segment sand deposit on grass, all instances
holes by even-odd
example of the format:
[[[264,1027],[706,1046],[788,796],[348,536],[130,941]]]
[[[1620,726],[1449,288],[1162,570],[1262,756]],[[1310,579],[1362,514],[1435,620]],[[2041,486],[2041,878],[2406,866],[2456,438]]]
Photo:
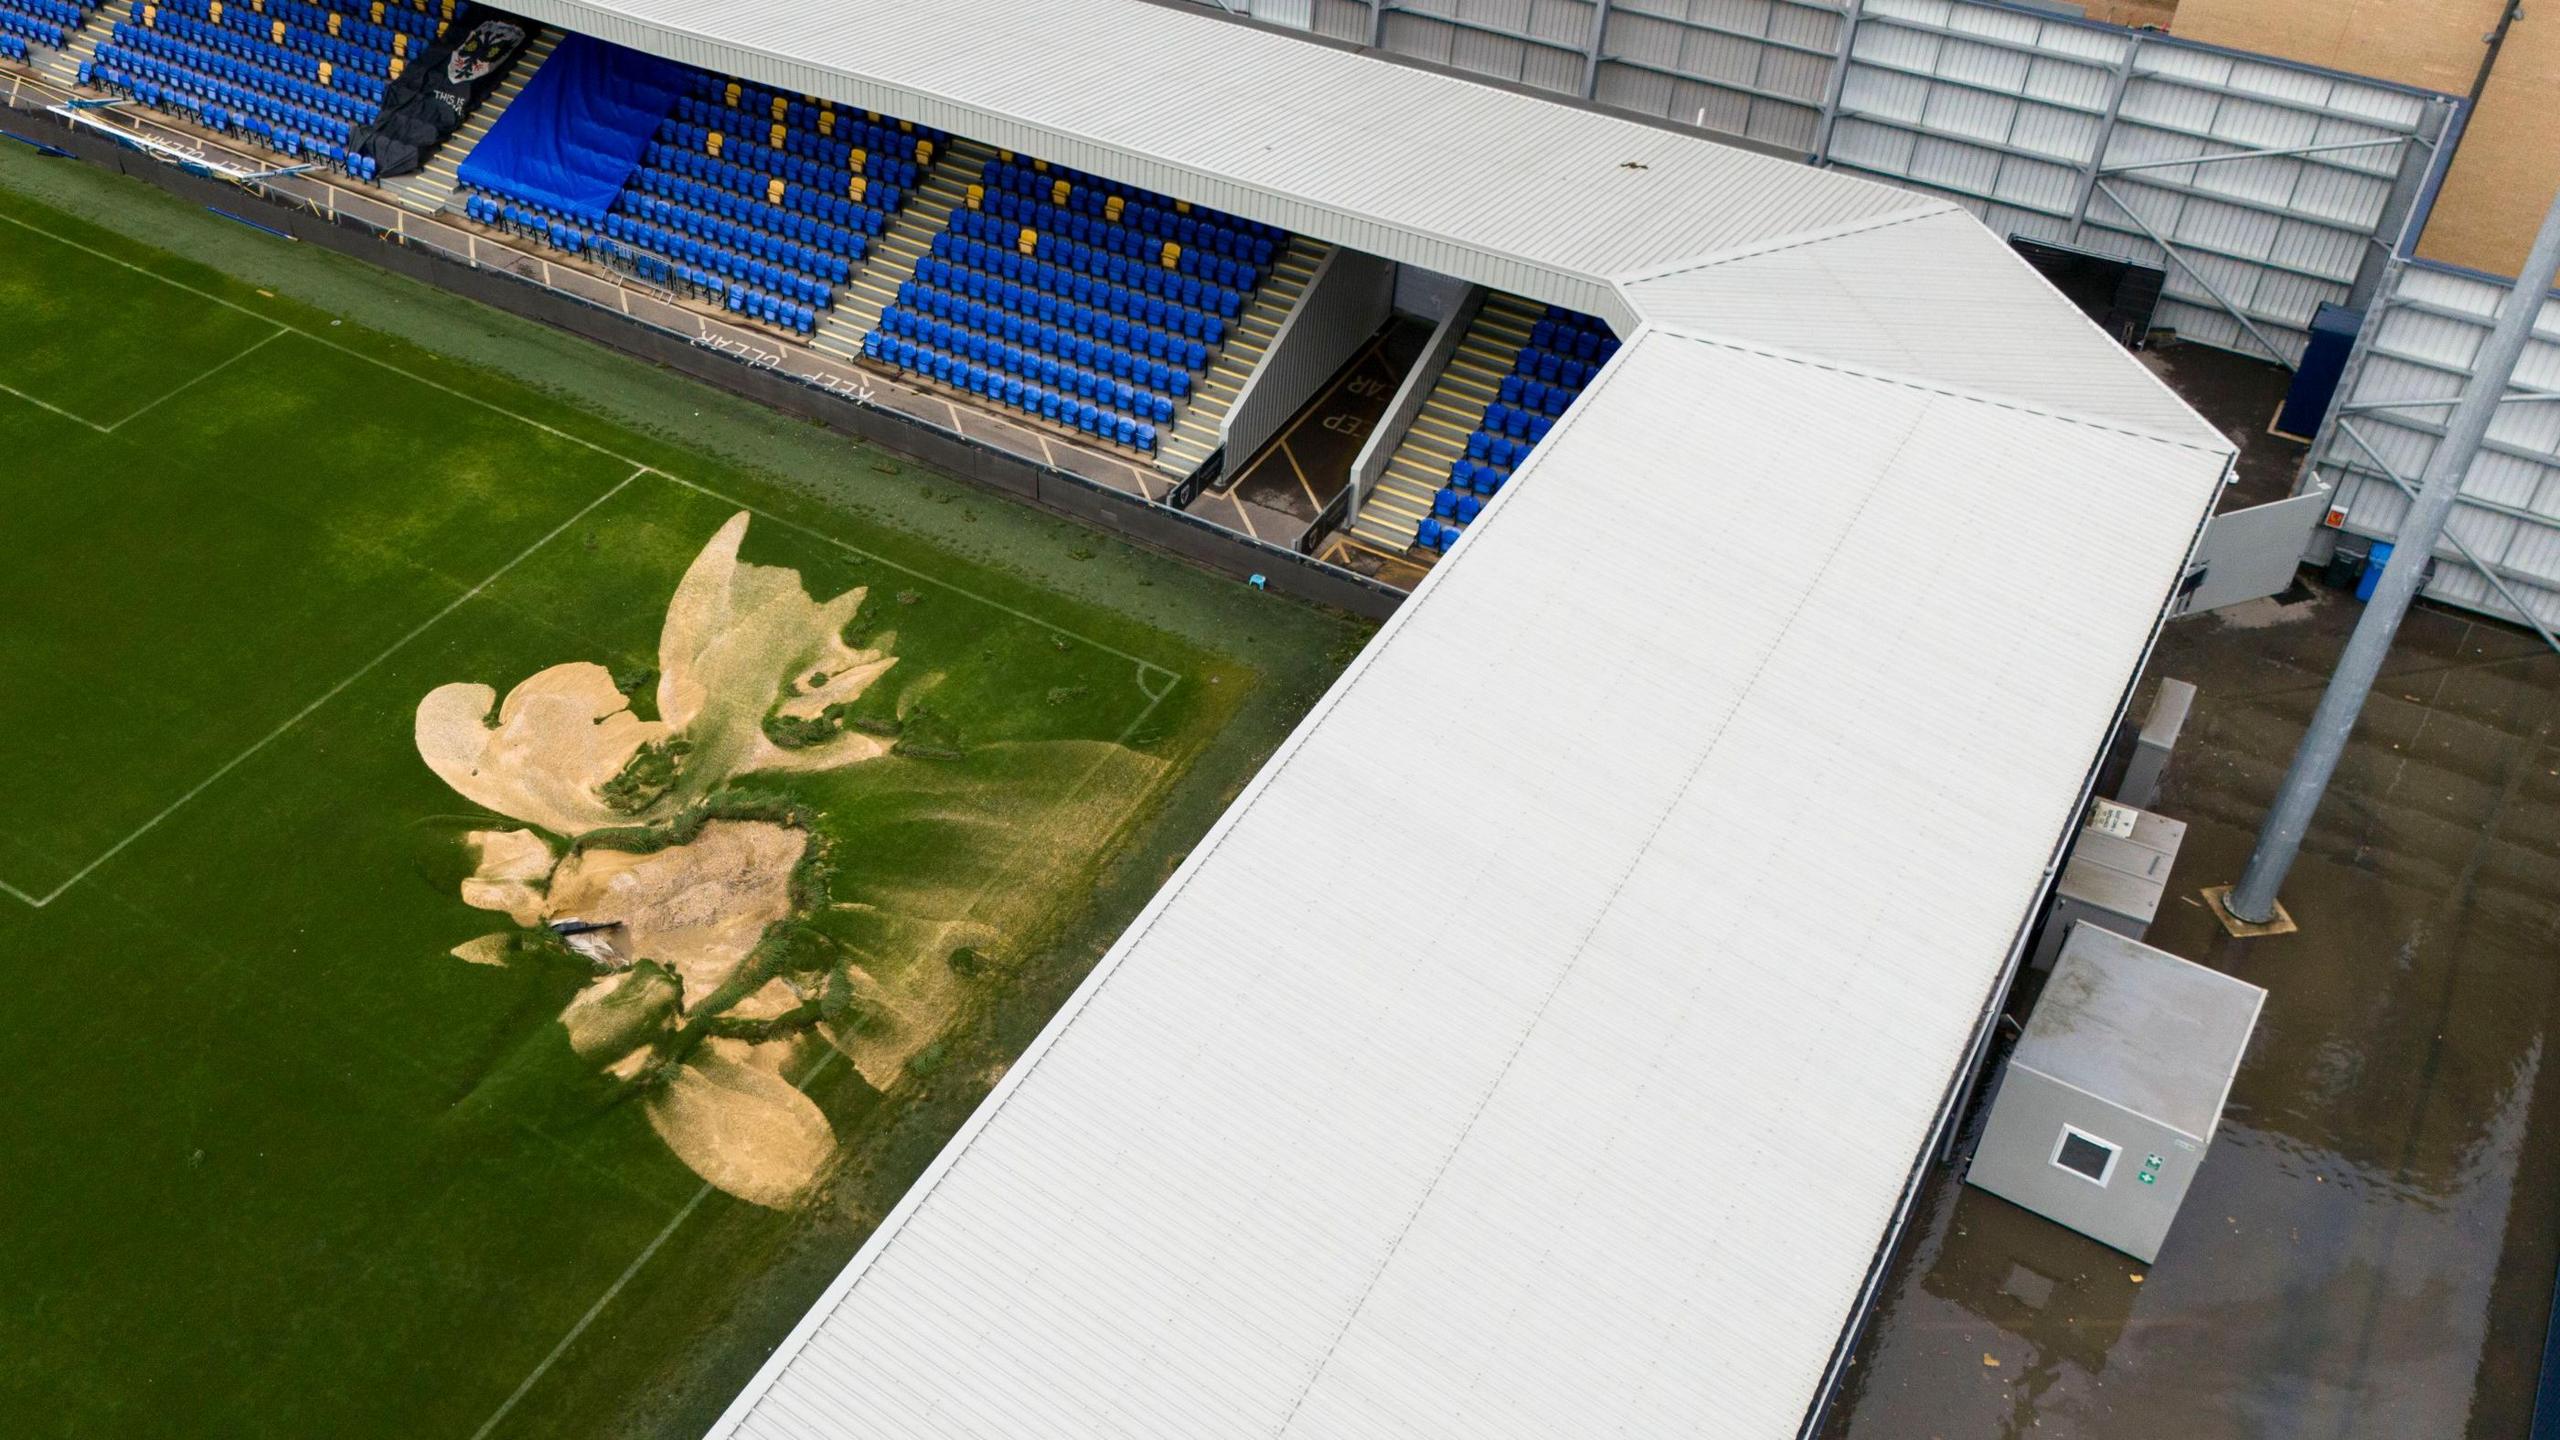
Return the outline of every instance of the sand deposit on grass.
[[[725,523],[690,566],[670,604],[661,634],[658,706],[661,716],[697,747],[690,766],[718,774],[834,768],[886,754],[888,742],[851,729],[820,743],[795,750],[774,745],[763,731],[768,712],[813,719],[832,705],[853,701],[897,662],[883,650],[851,647],[841,638],[863,603],[867,591],[859,586],[823,603],[811,599],[797,571],[742,562],[737,556],[751,517],[742,511]]]
[[[472,831],[465,838],[477,850],[476,872],[462,882],[461,893],[465,902],[479,909],[505,912],[520,925],[530,926],[540,922],[544,900],[539,886],[551,873],[554,858],[548,844],[538,835],[526,830]]]
[[[546,918],[621,922],[617,949],[670,966],[681,979],[685,1006],[697,1005],[728,979],[771,924],[791,914],[790,878],[808,843],[807,832],[769,821],[709,821],[692,842],[644,854],[601,848],[580,851],[561,864],[551,881]]]
[[[495,691],[488,685],[462,682],[440,686],[421,701],[415,719],[415,739],[424,762],[459,793],[488,808],[564,836],[627,822],[599,794],[642,746],[668,736],[670,726],[636,716],[603,665],[577,661],[540,671],[514,688],[489,722]]]
[[[780,1076],[748,1060],[745,1047],[729,1041],[709,1040],[665,1085],[651,1092],[643,1106],[650,1124],[680,1159],[714,1187],[754,1203],[780,1209],[804,1197],[834,1153],[835,1137],[816,1104]]]
[[[448,953],[469,963],[504,967],[512,944],[512,936],[504,931],[481,936],[453,947]]]
[[[678,984],[668,972],[655,966],[640,966],[626,973],[601,979],[582,990],[563,1010],[558,1019],[567,1032],[574,1053],[588,1061],[631,1059],[634,1071],[647,1057],[647,1047],[667,1029],[677,1012]]]

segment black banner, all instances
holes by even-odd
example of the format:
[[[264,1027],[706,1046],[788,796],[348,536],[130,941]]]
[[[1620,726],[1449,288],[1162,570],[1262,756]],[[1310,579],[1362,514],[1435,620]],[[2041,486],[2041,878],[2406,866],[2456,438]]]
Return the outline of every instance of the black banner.
[[[417,171],[428,152],[462,125],[472,110],[501,83],[525,45],[532,26],[519,18],[467,2],[456,7],[441,36],[429,43],[386,88],[382,111],[374,123],[355,129],[348,148],[375,160],[377,176],[387,178]]]

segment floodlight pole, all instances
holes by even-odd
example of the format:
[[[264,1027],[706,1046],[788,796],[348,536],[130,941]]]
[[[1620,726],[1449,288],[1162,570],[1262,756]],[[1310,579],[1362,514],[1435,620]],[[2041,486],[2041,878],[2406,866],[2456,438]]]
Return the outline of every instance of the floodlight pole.
[[[2504,396],[2560,263],[2560,194],[2555,196],[2429,460],[2374,593],[2357,623],[2286,774],[2242,877],[2222,902],[2233,918],[2251,926],[2275,920],[2277,896],[2424,575],[2465,477]]]

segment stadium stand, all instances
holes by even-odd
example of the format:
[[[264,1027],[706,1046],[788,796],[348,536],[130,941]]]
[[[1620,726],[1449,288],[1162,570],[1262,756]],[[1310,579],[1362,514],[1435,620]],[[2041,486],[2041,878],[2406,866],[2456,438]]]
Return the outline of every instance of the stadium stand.
[[[1355,537],[1390,554],[1415,548],[1433,555],[1446,550],[1527,457],[1620,344],[1604,322],[1554,306],[1541,310],[1511,295],[1489,296],[1393,456],[1354,524]]]
[[[458,171],[469,217],[626,270],[645,281],[693,293],[738,316],[809,337],[948,141],[940,132],[874,113],[845,110],[572,35]]]
[[[347,149],[352,132],[379,116],[386,87],[441,31],[443,15],[416,0],[376,0],[353,14],[298,0],[133,0],[77,66],[77,83],[104,88],[223,134],[247,137],[290,159],[327,163],[359,179],[373,179],[373,162]],[[51,4],[56,0],[0,0],[7,5]]]
[[[1154,454],[1291,240],[1278,229],[1045,162],[998,151],[985,159],[861,345],[865,357],[1093,437]]]
[[[70,37],[86,23],[91,8],[85,3],[74,3],[70,0],[0,0],[0,56],[24,63],[33,59],[29,46],[39,45],[56,50],[64,48]]]

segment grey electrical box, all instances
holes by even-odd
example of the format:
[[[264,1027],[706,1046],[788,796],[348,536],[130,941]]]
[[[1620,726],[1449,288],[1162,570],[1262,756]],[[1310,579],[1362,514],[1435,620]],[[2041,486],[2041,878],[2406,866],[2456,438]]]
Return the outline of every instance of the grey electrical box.
[[[2155,1261],[2215,1133],[2231,1083],[2266,996],[2265,990],[2092,925],[2073,926],[2005,1070],[1967,1181],[2145,1262]]]
[[[2121,784],[2117,787],[2116,798],[2125,804],[2146,810],[2156,803],[2165,772],[2198,693],[2194,684],[2172,678],[2162,679],[2153,703],[2136,737]]]
[[[2055,888],[2053,905],[2029,960],[2037,972],[2050,969],[2067,935],[2076,924],[2092,924],[2136,940],[2143,939],[2165,898],[2172,869],[2187,832],[2187,823],[2114,802],[2100,801],[2074,838],[2072,852]]]

